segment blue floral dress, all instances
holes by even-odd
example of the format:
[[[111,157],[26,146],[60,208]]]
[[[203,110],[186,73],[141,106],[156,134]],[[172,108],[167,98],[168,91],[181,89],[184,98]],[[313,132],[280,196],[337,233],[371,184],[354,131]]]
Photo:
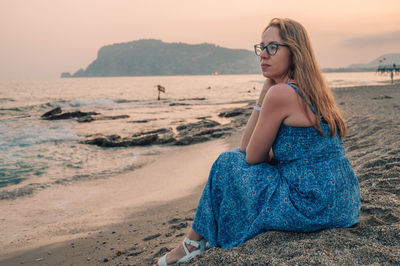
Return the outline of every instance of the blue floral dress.
[[[325,123],[320,123],[326,137],[321,135],[312,127],[293,127],[282,124],[273,145],[274,156],[277,162],[276,166],[264,163],[253,165],[246,163],[246,154],[242,152],[238,148],[221,154],[214,163],[211,169],[208,181],[199,202],[194,222],[192,226],[193,230],[208,240],[210,247],[232,248],[266,230],[279,230],[303,232],[315,231],[326,228],[343,227],[349,227],[357,223],[361,205],[359,184],[344,150],[343,143],[338,135],[330,137],[329,126]],[[289,84],[300,94],[296,88]]]

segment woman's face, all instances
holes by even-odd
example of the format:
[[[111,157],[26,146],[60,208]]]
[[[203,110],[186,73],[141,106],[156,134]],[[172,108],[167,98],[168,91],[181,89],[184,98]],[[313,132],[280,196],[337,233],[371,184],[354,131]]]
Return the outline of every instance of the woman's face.
[[[290,65],[290,58],[291,54],[289,48],[284,46],[279,46],[276,55],[269,55],[265,49],[261,52],[260,57],[260,61],[262,72],[264,77],[273,79],[277,83],[286,82],[288,78],[288,74]],[[284,44],[280,36],[278,27],[270,26],[263,34],[261,42],[265,45],[272,43]]]

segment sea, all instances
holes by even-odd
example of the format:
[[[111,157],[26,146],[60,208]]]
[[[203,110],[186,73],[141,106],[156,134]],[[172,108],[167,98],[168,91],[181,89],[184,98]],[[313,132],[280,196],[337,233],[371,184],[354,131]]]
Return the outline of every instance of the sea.
[[[11,200],[54,185],[97,178],[111,178],[115,175],[137,169],[146,164],[146,159],[161,153],[168,152],[171,147],[166,146],[126,147],[106,148],[80,143],[88,137],[95,134],[129,136],[140,132],[162,128],[174,128],[181,124],[198,121],[202,116],[223,123],[230,122],[217,116],[224,109],[244,106],[246,101],[257,99],[265,79],[260,75],[211,75],[209,76],[171,76],[125,77],[52,79],[36,80],[0,80],[0,200]],[[373,72],[361,73],[323,73],[330,88],[386,84],[389,77],[379,75]],[[51,121],[41,119],[42,114],[60,106],[63,112],[81,111],[86,112],[96,112],[105,117],[109,116],[128,115],[121,119],[104,119],[80,124],[76,119],[57,120]],[[165,87],[165,92],[158,92],[157,85]]]

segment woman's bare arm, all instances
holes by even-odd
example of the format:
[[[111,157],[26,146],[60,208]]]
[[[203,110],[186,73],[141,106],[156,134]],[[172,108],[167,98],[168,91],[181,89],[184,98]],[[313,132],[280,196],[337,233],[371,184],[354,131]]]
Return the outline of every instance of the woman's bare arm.
[[[263,102],[263,106],[260,112],[259,117],[246,148],[246,160],[248,164],[256,164],[270,161],[273,155],[271,151],[272,146],[282,122],[290,115],[292,103],[291,94],[293,94],[293,90],[285,84],[279,84],[272,87],[271,88],[266,95]]]
[[[245,152],[251,136],[258,120],[260,111],[253,110],[253,111],[247,123],[244,131],[242,137],[241,141],[240,150],[243,152]],[[270,87],[274,85],[275,83],[270,79],[266,79],[266,81],[265,81],[257,103],[257,104],[261,106],[263,102],[264,98]]]

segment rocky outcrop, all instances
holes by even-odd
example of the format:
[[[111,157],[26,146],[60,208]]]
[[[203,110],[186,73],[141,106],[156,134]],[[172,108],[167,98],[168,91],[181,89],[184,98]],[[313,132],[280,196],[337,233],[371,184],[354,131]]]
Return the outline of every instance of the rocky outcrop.
[[[85,122],[91,122],[97,120],[111,120],[129,118],[129,115],[104,116],[100,116],[92,117],[94,115],[98,115],[101,113],[93,112],[83,112],[79,111],[69,112],[62,113],[62,109],[59,107],[57,107],[47,112],[41,116],[42,119],[47,120],[57,120],[68,119],[77,118],[77,121],[82,123]]]
[[[43,119],[48,120],[58,120],[76,118],[80,118],[98,114],[100,113],[92,112],[87,112],[76,111],[72,112],[68,112],[60,114],[56,114],[43,117]]]
[[[124,147],[137,146],[160,145],[188,145],[207,141],[212,139],[219,138],[229,135],[236,129],[243,127],[251,113],[252,107],[239,108],[232,109],[219,113],[219,117],[231,118],[230,123],[222,125],[215,121],[210,119],[211,116],[198,117],[198,122],[186,123],[179,125],[174,129],[170,128],[161,128],[149,131],[136,132],[129,136],[124,137],[117,135],[105,135],[101,134],[89,135],[81,143],[85,144],[96,145],[102,147]],[[99,116],[99,113],[91,112],[82,112],[78,111],[62,113],[62,109],[58,107],[42,115],[42,119],[51,120],[77,118],[77,121],[82,123],[87,122],[91,122],[97,120],[122,119],[129,118],[129,115],[107,116]],[[130,123],[145,123],[151,120],[137,120],[135,121],[126,121]]]

